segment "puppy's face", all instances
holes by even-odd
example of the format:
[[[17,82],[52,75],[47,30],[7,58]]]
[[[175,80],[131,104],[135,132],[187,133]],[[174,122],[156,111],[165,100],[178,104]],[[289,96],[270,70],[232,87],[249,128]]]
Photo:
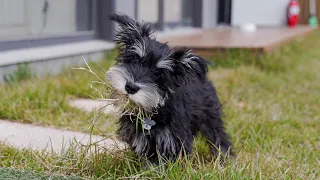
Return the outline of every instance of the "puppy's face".
[[[173,70],[173,65],[170,59],[170,52],[167,45],[154,42],[149,39],[143,39],[142,41],[132,45],[131,47],[124,50],[123,51],[118,58],[118,62],[114,66],[110,68],[106,75],[106,78],[117,91],[128,96],[129,99],[144,109],[151,110],[160,106],[164,105],[166,98],[170,92],[170,79],[169,75]],[[157,43],[157,47],[153,48],[151,44],[155,43]]]
[[[151,30],[149,24],[141,24],[124,15],[114,15],[110,18],[119,23],[121,29],[117,31],[116,40],[119,50],[119,54],[116,64],[110,68],[106,75],[106,78],[119,93],[127,95],[132,102],[147,110],[152,110],[164,105],[169,95],[174,93],[175,88],[181,85],[188,76],[205,75],[206,67],[206,63],[200,58],[191,53],[187,49],[181,48],[170,49],[167,44],[160,43],[151,37]]]

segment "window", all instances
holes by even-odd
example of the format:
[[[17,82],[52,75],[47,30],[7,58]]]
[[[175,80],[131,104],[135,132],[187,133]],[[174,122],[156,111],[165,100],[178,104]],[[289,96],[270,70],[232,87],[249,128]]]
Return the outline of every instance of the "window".
[[[94,9],[96,0],[32,0],[28,1],[24,0],[0,0],[0,51],[14,49],[64,43],[87,40],[95,38],[95,24]]]
[[[191,26],[192,24],[192,0],[164,0],[164,28],[171,28],[180,27]]]
[[[43,0],[39,1],[11,0],[0,0],[0,39],[20,39],[28,37],[51,36],[72,34],[78,32],[89,31],[93,31],[92,20],[92,1],[88,0],[77,0],[79,1],[71,0]]]
[[[137,19],[150,22],[158,29],[162,30],[174,28],[179,27],[192,26],[193,10],[192,3],[196,0],[137,0]]]

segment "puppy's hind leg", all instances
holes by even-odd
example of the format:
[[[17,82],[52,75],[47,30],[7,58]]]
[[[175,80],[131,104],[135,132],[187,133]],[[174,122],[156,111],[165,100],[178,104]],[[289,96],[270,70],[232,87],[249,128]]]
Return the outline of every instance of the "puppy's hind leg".
[[[226,158],[234,156],[234,154],[231,148],[232,145],[230,141],[229,142],[229,137],[225,130],[222,126],[218,127],[210,123],[206,124],[204,124],[200,129],[200,130],[205,137],[210,146],[212,154],[216,157],[218,157],[220,153],[223,156],[221,157],[226,157]]]

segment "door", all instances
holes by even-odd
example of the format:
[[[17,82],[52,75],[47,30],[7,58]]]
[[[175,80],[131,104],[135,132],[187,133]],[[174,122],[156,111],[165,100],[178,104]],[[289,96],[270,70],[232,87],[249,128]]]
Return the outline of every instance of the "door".
[[[231,23],[232,4],[232,0],[219,0],[218,3],[218,24],[226,25],[230,25]]]

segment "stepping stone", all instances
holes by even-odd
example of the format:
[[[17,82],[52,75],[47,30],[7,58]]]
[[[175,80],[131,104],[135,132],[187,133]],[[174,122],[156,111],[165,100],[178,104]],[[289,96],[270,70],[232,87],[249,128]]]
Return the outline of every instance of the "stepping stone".
[[[0,120],[0,141],[15,148],[20,149],[44,150],[53,151],[57,153],[62,152],[70,147],[72,143],[78,142],[79,144],[86,145],[97,142],[97,146],[103,147],[109,150],[114,149],[122,149],[126,146],[124,144],[116,140],[110,139],[100,136],[92,135],[90,138],[90,134],[86,134],[82,133],[46,127],[34,126],[32,125]]]
[[[100,109],[105,113],[107,114],[110,113],[115,113],[117,112],[117,108],[115,108],[111,103],[110,105],[110,101],[101,100],[83,99],[75,99],[69,101],[70,106],[83,110],[88,112],[92,112],[97,111]]]

